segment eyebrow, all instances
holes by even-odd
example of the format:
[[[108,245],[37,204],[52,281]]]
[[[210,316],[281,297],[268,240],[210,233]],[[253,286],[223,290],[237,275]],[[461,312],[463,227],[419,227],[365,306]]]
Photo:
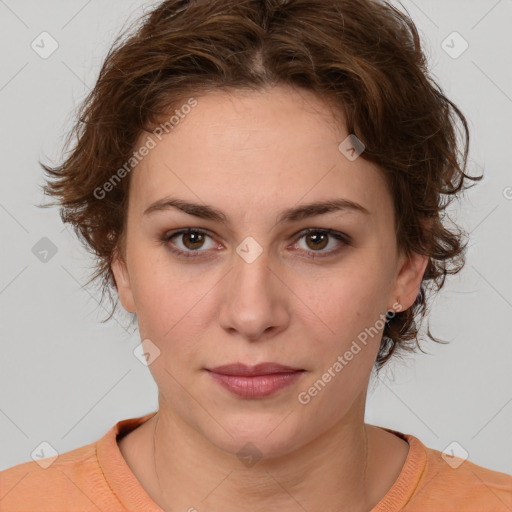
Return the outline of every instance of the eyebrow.
[[[279,224],[299,221],[314,216],[321,215],[337,211],[352,212],[358,212],[367,215],[371,215],[370,211],[358,203],[348,199],[342,198],[336,198],[334,199],[319,201],[301,205],[284,210],[278,217],[276,223]],[[167,197],[159,200],[153,203],[145,209],[143,215],[147,215],[157,211],[163,211],[174,208],[182,211],[190,215],[203,219],[217,221],[225,224],[228,222],[225,214],[220,210],[212,206],[204,204],[197,204],[180,199]]]

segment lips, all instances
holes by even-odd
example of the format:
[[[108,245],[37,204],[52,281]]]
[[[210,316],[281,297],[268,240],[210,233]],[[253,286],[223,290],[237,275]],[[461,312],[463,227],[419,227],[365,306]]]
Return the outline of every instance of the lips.
[[[275,394],[286,387],[290,386],[300,380],[305,370],[291,367],[272,362],[263,363],[253,366],[249,366],[238,362],[217,367],[207,370],[212,379],[232,394],[245,399],[263,399]]]
[[[212,368],[212,369],[207,370],[217,374],[233,376],[257,376],[279,374],[299,372],[305,370],[292,367],[273,362],[266,362],[253,366],[249,366],[238,362]]]

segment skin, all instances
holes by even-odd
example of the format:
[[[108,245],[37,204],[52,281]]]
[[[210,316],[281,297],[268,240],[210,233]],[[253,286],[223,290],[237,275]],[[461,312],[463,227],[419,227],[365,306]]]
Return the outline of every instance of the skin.
[[[410,307],[417,296],[428,258],[417,254],[408,259],[397,251],[392,200],[379,168],[361,157],[351,162],[337,147],[350,134],[334,119],[328,106],[311,92],[280,86],[256,92],[217,92],[197,97],[198,105],[136,166],[131,175],[126,244],[112,265],[122,306],[137,315],[141,339],[150,339],[161,353],[148,367],[159,389],[159,411],[154,417],[118,441],[123,457],[150,497],[165,510],[246,511],[283,510],[369,511],[389,490],[400,474],[408,453],[408,444],[393,434],[363,422],[367,388],[382,336],[381,315],[392,309],[398,298],[403,310]],[[204,369],[237,361],[249,364],[272,361],[306,370],[296,382],[265,399],[245,399],[232,394],[216,383]],[[275,223],[281,210],[308,202],[345,197],[363,205],[371,215],[347,211],[333,212],[281,225]],[[298,394],[309,389],[363,331],[377,324],[381,329],[306,406],[298,402]],[[195,217],[173,208],[143,216],[149,204],[168,196],[215,207],[224,212],[230,224]],[[330,236],[326,242],[299,233],[306,228],[331,229],[353,237],[349,246]],[[264,251],[249,264],[235,250],[248,235],[254,238]],[[249,468],[235,454],[249,441],[258,449],[262,458]],[[167,242],[160,240],[167,233],[189,227],[206,229],[209,234],[201,239],[180,235]],[[201,254],[195,259],[174,255],[168,247]],[[340,247],[340,253],[312,259],[307,254],[324,255]]]

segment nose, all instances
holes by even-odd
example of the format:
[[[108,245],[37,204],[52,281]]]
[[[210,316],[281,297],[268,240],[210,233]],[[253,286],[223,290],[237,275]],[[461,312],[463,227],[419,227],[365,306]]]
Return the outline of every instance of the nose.
[[[266,339],[286,329],[290,320],[290,289],[284,284],[285,279],[279,269],[279,265],[271,262],[267,252],[263,251],[254,260],[237,255],[233,259],[233,267],[224,280],[223,301],[219,315],[219,321],[222,328],[248,341],[257,341]]]

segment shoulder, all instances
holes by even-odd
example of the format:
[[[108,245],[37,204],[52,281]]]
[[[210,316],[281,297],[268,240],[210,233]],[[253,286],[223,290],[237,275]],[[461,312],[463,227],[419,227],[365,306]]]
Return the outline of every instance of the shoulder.
[[[438,512],[443,510],[473,512],[508,512],[512,510],[512,475],[481,466],[465,458],[449,455],[436,449],[425,447],[426,455],[426,466],[413,497],[405,510],[415,510],[414,505],[425,511],[430,510]]]
[[[14,512],[22,510],[26,512],[35,511],[42,512],[48,510],[56,510],[56,507],[75,507],[84,505],[91,506],[91,501],[83,493],[84,481],[98,473],[99,469],[96,453],[96,442],[75,449],[53,457],[44,457],[13,466],[0,472],[0,509]]]
[[[0,472],[0,510],[12,512],[40,512],[73,511],[122,510],[120,493],[129,501],[135,500],[136,506],[144,501],[147,509],[148,499],[139,490],[139,496],[134,497],[133,488],[137,483],[121,455],[117,442],[117,436],[126,434],[155,415],[157,410],[142,417],[129,418],[116,423],[100,438],[93,442],[53,457],[47,457],[51,453],[45,448],[34,453],[34,460],[13,466]],[[132,482],[127,489],[126,482]],[[117,493],[111,486],[116,485]]]
[[[427,446],[418,438],[411,434],[407,434],[385,427],[378,427],[406,441],[409,445],[409,451],[400,473],[393,486],[371,512],[389,512],[396,509],[405,512],[512,512],[512,475],[491,469],[477,464],[467,457],[461,458],[446,450],[442,451]]]

